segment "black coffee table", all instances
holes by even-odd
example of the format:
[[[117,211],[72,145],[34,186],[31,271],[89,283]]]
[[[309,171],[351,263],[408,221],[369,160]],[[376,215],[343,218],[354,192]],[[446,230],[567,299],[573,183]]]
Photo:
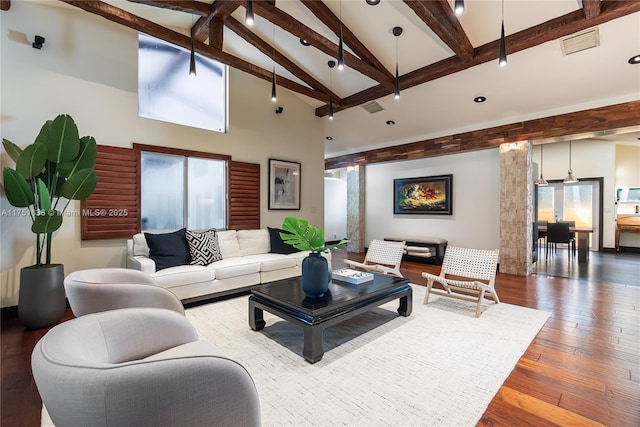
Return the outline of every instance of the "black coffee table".
[[[335,281],[329,284],[329,291],[320,299],[307,299],[302,290],[300,277],[282,280],[263,285],[253,290],[249,300],[249,323],[251,328],[257,331],[264,328],[263,309],[283,319],[302,327],[304,335],[303,357],[312,364],[322,359],[324,353],[322,341],[324,329],[372,309],[395,299],[400,299],[398,313],[403,316],[410,316],[412,309],[412,290],[408,279],[400,278],[374,273],[374,280],[357,285]]]

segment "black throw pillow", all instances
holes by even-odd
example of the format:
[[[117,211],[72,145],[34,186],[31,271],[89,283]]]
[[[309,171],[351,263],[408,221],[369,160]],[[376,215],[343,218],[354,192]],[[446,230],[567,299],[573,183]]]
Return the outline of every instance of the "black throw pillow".
[[[300,251],[292,246],[284,242],[280,236],[280,232],[288,233],[281,229],[268,227],[268,230],[270,238],[270,253],[287,254],[291,254]]]
[[[190,265],[191,259],[189,248],[186,238],[186,229],[184,228],[172,233],[157,234],[144,233],[150,253],[149,256],[156,264],[156,271],[171,267],[182,265]]]

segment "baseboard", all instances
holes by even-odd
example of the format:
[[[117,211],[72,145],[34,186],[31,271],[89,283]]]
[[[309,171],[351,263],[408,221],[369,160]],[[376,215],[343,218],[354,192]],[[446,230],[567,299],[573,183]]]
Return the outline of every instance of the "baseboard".
[[[640,248],[636,247],[630,247],[620,246],[619,248],[619,252],[639,253],[640,253]]]
[[[12,306],[2,307],[0,310],[0,319],[3,320],[13,319],[17,319],[18,311],[18,309],[17,304],[16,306]]]

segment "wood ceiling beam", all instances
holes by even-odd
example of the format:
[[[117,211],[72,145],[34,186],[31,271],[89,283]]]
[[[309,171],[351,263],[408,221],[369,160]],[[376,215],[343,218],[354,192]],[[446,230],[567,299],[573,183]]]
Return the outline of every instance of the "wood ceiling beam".
[[[506,37],[507,54],[511,54],[534,47],[542,44],[627,15],[640,11],[640,1],[603,1],[601,8],[601,14],[587,21],[582,10],[577,10],[546,22],[510,35]],[[499,39],[476,48],[474,57],[471,61],[463,62],[459,57],[451,57],[400,76],[400,89],[404,90],[493,60],[497,60],[499,55]],[[354,107],[390,94],[394,91],[382,85],[377,85],[342,99],[342,105],[334,108],[334,112]],[[328,114],[328,105],[316,108],[316,116],[322,117]]]
[[[203,2],[191,0],[186,1],[182,0],[127,0],[134,3],[143,4],[160,8],[168,9],[187,13],[196,14],[203,16],[208,16],[211,9],[211,5]]]
[[[283,11],[266,2],[254,2],[254,13],[268,20],[277,26],[299,38],[306,40],[311,45],[330,56],[336,59],[338,51],[338,45],[332,42]],[[387,78],[387,72],[379,70],[356,56],[345,50],[344,55],[345,65],[355,70],[377,82],[386,82]]]
[[[191,49],[191,37],[172,30],[101,1],[95,0],[59,0],[63,2],[88,12],[95,14],[113,22],[160,39],[186,49]],[[271,82],[272,78],[271,72],[225,52],[215,47],[196,41],[195,48],[197,52],[204,56],[221,62],[229,66],[245,72],[267,81]],[[277,82],[281,86],[317,100],[328,101],[328,95],[322,92],[282,77]]]
[[[408,5],[425,24],[463,61],[468,61],[472,59],[474,55],[474,49],[453,11],[447,1],[409,0],[404,0],[404,3]]]
[[[587,20],[594,18],[600,14],[601,8],[601,0],[582,0],[582,3],[585,16]]]
[[[208,38],[210,30],[211,23],[214,18],[224,21],[229,16],[240,6],[241,1],[227,0],[216,0],[210,5],[211,11],[208,16],[200,18],[191,29],[191,33],[195,40],[203,42]],[[222,45],[222,41],[220,41],[220,48]],[[218,26],[221,24],[216,24],[214,25]]]
[[[325,170],[383,162],[424,158],[495,148],[504,143],[564,137],[591,132],[598,132],[640,125],[640,100],[626,103],[602,107],[543,118],[488,128],[400,145],[325,159]]]
[[[233,17],[228,17],[225,23],[226,26],[265,55],[273,60],[298,78],[306,83],[313,88],[327,94],[327,98],[331,91],[320,82],[313,77],[272,46],[252,32],[243,24]],[[332,96],[338,106],[342,100],[334,94]]]
[[[343,43],[350,47],[354,52],[361,59],[382,72],[386,72],[386,80],[389,85],[393,85],[394,75],[386,70],[384,66],[375,56],[353,33],[343,22],[341,26],[341,20],[328,8],[324,2],[315,0],[300,0],[302,4],[308,8],[317,18],[339,37],[342,28],[343,39]]]
[[[209,37],[208,35],[209,42],[208,44],[221,50],[223,49],[224,33],[224,23],[222,19],[218,18],[214,18],[209,25]]]
[[[10,0],[0,0],[0,10],[4,10],[5,11],[9,10],[11,5]]]

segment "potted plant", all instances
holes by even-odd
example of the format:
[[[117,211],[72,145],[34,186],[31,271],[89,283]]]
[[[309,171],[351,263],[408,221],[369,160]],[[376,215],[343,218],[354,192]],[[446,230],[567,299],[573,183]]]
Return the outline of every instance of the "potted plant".
[[[53,233],[61,227],[65,213],[72,200],[81,200],[89,196],[96,188],[97,178],[94,168],[97,152],[97,144],[93,137],[85,136],[80,138],[76,124],[69,115],[60,115],[43,125],[34,143],[22,149],[10,141],[3,138],[3,145],[7,153],[16,163],[15,169],[6,166],[3,170],[4,191],[9,203],[18,208],[26,208],[31,219],[31,231],[35,234],[36,264],[21,269],[18,308],[19,319],[27,328],[34,329],[53,325],[61,319],[66,305],[63,283],[64,277],[64,265],[51,263]]]
[[[348,240],[343,238],[339,243],[331,245],[326,245],[323,229],[319,229],[309,224],[307,220],[293,217],[286,217],[283,222],[282,227],[284,232],[279,233],[284,242],[289,244],[299,250],[311,252],[308,256],[304,258],[302,265],[302,287],[305,294],[310,298],[322,298],[328,289],[328,285],[331,280],[328,267],[328,261],[320,254],[322,253],[347,246]]]

